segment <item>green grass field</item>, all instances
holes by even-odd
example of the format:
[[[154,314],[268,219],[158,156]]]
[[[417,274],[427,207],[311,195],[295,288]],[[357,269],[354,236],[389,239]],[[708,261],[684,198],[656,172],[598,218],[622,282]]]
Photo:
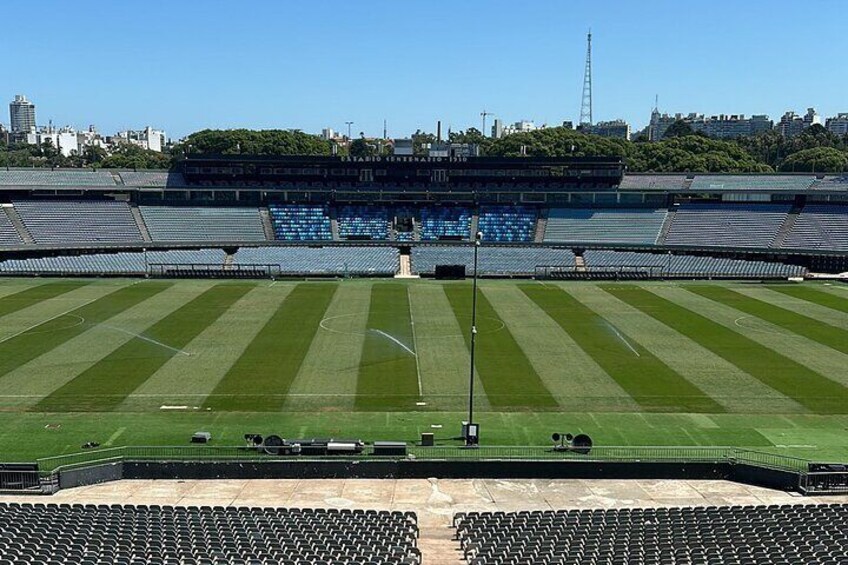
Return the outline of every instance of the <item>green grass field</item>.
[[[193,431],[209,430],[218,445],[240,444],[244,432],[277,433],[286,437],[325,436],[415,440],[422,431],[433,431],[443,443],[456,436],[467,405],[472,287],[466,283],[374,280],[286,282],[122,280],[0,279],[0,459],[11,461],[77,451],[82,443],[95,440],[103,445],[184,445]],[[546,444],[552,431],[588,432],[599,445],[728,445],[783,452],[802,457],[848,461],[848,287],[822,284],[772,285],[738,283],[558,283],[482,281],[479,296],[475,403],[485,445]]]

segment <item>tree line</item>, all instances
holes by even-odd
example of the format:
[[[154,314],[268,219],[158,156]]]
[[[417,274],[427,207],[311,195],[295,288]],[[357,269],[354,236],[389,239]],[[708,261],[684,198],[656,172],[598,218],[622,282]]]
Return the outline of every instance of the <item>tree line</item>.
[[[449,133],[447,142],[477,144],[483,156],[578,157],[603,156],[622,157],[629,172],[686,172],[739,173],[802,172],[832,173],[848,171],[848,136],[838,137],[816,123],[797,136],[788,139],[773,130],[761,135],[725,140],[714,139],[692,131],[686,122],[672,124],[661,141],[649,142],[642,137],[630,141],[608,138],[559,127],[514,134],[498,139],[486,137],[475,128]],[[100,147],[86,147],[81,153],[66,157],[48,143],[41,145],[14,144],[0,147],[0,167],[70,167],[167,169],[187,155],[333,155],[371,156],[391,153],[391,145],[378,140],[354,139],[348,146],[340,145],[334,148],[333,142],[295,130],[214,130],[206,129],[192,134],[162,153],[149,151],[127,144],[108,154]],[[434,134],[418,130],[412,137],[414,154],[425,155],[430,145],[437,141]]]

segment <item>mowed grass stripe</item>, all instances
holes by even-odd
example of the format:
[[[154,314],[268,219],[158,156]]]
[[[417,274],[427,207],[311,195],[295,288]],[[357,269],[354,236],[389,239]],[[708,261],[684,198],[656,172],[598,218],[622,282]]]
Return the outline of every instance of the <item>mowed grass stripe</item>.
[[[848,331],[823,323],[817,320],[739,293],[725,287],[714,285],[686,286],[689,291],[756,317],[844,353],[848,353]]]
[[[354,404],[361,356],[366,330],[372,285],[364,283],[340,285],[329,306],[286,398],[282,409],[305,412],[317,409],[352,409]]]
[[[596,361],[644,410],[652,412],[683,412],[716,413],[725,412],[725,408],[664,363],[649,351],[621,332],[607,321],[561,288],[538,285],[520,285],[521,290],[566,331],[578,345]]]
[[[0,300],[0,317],[23,309],[43,301],[47,300],[76,289],[89,283],[86,281],[67,281],[61,280],[59,281],[42,284],[4,296]]]
[[[9,407],[28,409],[132,339],[134,335],[143,333],[154,323],[163,318],[212,285],[205,282],[192,284],[181,283],[173,285],[146,300],[115,315],[107,323],[91,326],[82,333],[5,375],[0,381],[0,410]]]
[[[217,285],[207,290],[154,324],[141,335],[134,337],[70,381],[50,394],[35,405],[33,410],[46,412],[101,411],[112,410],[123,402],[125,398],[176,354],[183,354],[181,349],[226,311],[230,306],[251,288],[246,285]]]
[[[297,374],[336,290],[338,285],[330,283],[304,283],[295,287],[206,399],[204,406],[221,411],[239,411],[250,412],[277,411],[282,408],[287,394]]]
[[[463,410],[468,404],[469,353],[463,334],[468,328],[460,329],[441,284],[409,284],[411,318],[414,324],[419,368],[422,377],[423,399],[428,410]],[[491,410],[480,375],[475,370],[475,407],[481,410]]]
[[[479,292],[477,298],[477,334],[475,357],[475,367],[485,388],[490,405],[494,408],[520,407],[531,408],[557,407],[557,403],[551,392],[547,389],[511,333],[483,293]],[[469,349],[471,338],[470,333],[467,329],[471,326],[472,306],[471,286],[467,284],[449,284],[444,286],[444,290],[460,328],[464,329],[463,334]]]
[[[678,374],[682,375],[707,395],[723,405],[728,412],[745,413],[809,413],[805,407],[749,375],[734,365],[663,323],[611,295],[595,285],[569,285],[568,291],[574,298],[607,320],[623,333],[649,351]]]
[[[378,283],[371,287],[370,306],[358,372],[355,407],[360,410],[410,410],[415,408],[415,403],[419,398],[417,364],[410,314],[410,306],[406,284]]]
[[[0,343],[0,377],[82,333],[94,325],[100,324],[121,312],[157,294],[170,286],[170,282],[156,281],[129,285],[118,289],[87,304],[72,310],[66,314],[40,324]]]
[[[773,290],[760,285],[752,285],[738,284],[730,287],[736,292],[814,319],[822,323],[839,328],[844,331],[848,331],[848,314],[811,302],[802,300]]]
[[[848,389],[801,364],[762,345],[743,335],[688,309],[644,289],[633,286],[606,286],[606,290],[618,298],[675,329],[774,389],[794,399],[814,412],[822,414],[835,414],[848,413]]]
[[[127,397],[117,410],[126,411],[158,410],[162,405],[198,406],[213,389],[254,338],[294,285],[275,284],[272,288],[265,284],[255,286],[186,346],[191,356],[175,355]]]
[[[533,301],[515,285],[494,284],[481,287],[494,308],[510,330],[545,385],[554,395],[561,409],[585,411],[638,411],[640,407],[626,391],[612,378],[549,316]]]
[[[844,313],[848,313],[848,297],[842,297],[832,293],[807,286],[791,285],[774,285],[767,287],[772,290],[783,293],[787,295],[833,309]]]

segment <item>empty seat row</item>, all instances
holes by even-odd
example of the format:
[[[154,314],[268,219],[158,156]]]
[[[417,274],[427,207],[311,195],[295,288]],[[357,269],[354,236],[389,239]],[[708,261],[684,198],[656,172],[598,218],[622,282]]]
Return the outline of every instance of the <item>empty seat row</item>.
[[[36,244],[100,243],[140,242],[144,240],[126,202],[86,200],[71,201],[31,200],[16,200],[13,205],[23,224]]]
[[[105,253],[69,256],[46,257],[25,259],[11,259],[0,261],[0,273],[9,274],[56,274],[79,275],[143,275],[156,265],[223,265],[226,255],[221,249],[202,249],[200,250],[181,250]]]
[[[848,206],[842,205],[807,205],[798,216],[781,247],[798,249],[848,251]]]
[[[627,243],[651,245],[655,244],[666,217],[666,209],[617,209],[561,208],[551,210],[547,219],[544,237],[544,242],[620,243]]]
[[[152,240],[169,242],[192,241],[262,241],[266,239],[260,214],[258,208],[237,207],[195,207],[141,206],[140,211]]]
[[[114,187],[116,183],[110,172],[101,171],[62,170],[36,169],[26,170],[0,170],[0,186],[49,186],[72,187],[95,186]]]
[[[7,245],[21,245],[23,242],[15,227],[7,215],[4,209],[0,207],[0,246]]]
[[[848,505],[844,504],[700,507],[505,512],[461,513],[454,515],[453,526],[466,559],[470,564],[529,565],[533,564],[708,565],[776,564],[789,565],[804,563],[831,565],[848,563],[848,537],[846,531],[848,520]]]
[[[397,272],[399,260],[398,250],[391,247],[364,247],[344,246],[312,247],[243,247],[234,256],[234,264],[245,265],[278,266],[280,274],[340,275],[392,275]]]
[[[338,209],[337,215],[339,235],[341,239],[354,238],[385,239],[388,237],[389,225],[389,210],[382,206],[343,206]]]
[[[680,206],[673,218],[665,240],[666,245],[706,246],[767,248],[774,242],[781,227],[787,218],[790,209],[788,205],[762,204],[685,204]]]
[[[485,275],[533,275],[538,267],[565,267],[574,266],[575,256],[570,250],[532,247],[493,247],[481,246],[478,253],[478,273]],[[472,245],[460,246],[431,245],[413,247],[411,253],[411,265],[413,273],[424,274],[433,274],[437,265],[464,265],[468,274],[473,272],[473,249]]]
[[[479,211],[478,230],[483,233],[485,241],[508,242],[533,242],[535,233],[537,214],[534,209],[518,206],[482,206]]]
[[[427,207],[420,210],[420,234],[421,240],[437,240],[443,238],[469,239],[470,233],[472,214],[470,209],[461,207]]]
[[[320,205],[286,205],[272,204],[268,207],[276,239],[288,241],[320,241],[333,239],[328,207]]]
[[[773,262],[701,256],[646,253],[600,250],[586,250],[583,255],[587,270],[599,269],[644,270],[656,276],[698,278],[718,277],[735,278],[780,278],[801,277],[806,274],[806,269],[799,266]]]
[[[186,182],[182,174],[177,172],[151,171],[146,171],[130,172],[124,171],[119,173],[119,177],[125,186],[138,187],[187,187]]]
[[[418,528],[416,515],[411,512],[225,507],[193,507],[0,503],[0,563],[153,564],[239,563],[300,565],[361,564],[389,564],[414,565],[420,563],[420,554],[417,548]]]

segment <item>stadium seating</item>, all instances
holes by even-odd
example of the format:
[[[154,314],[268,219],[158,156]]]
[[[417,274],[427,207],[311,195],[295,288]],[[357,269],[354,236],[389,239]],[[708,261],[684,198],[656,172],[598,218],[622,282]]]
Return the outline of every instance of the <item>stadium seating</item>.
[[[574,255],[570,250],[529,247],[493,247],[481,246],[478,255],[478,273],[488,275],[521,275],[534,274],[537,266],[558,266],[569,267],[574,265]],[[471,245],[461,247],[432,245],[428,246],[413,247],[411,254],[412,272],[419,274],[433,274],[437,265],[465,265],[467,274],[471,274],[473,270],[473,251]]]
[[[620,243],[627,243],[653,245],[656,241],[666,216],[666,209],[628,209],[622,208],[596,209],[563,208],[551,210],[546,224],[544,242]]]
[[[815,179],[814,175],[771,175],[767,176],[735,175],[696,175],[693,180],[690,189],[694,192],[708,193],[712,190],[754,190],[777,191],[802,191],[810,188]]]
[[[768,248],[775,239],[790,210],[789,205],[759,204],[685,204],[680,206],[671,224],[665,241],[667,245],[708,246]]]
[[[0,170],[0,186],[54,187],[114,187],[116,183],[111,173],[102,171],[62,170],[38,169],[23,169],[19,170]]]
[[[398,250],[391,247],[363,247],[345,246],[311,247],[294,246],[290,247],[243,247],[234,255],[234,263],[238,265],[279,265],[281,273],[323,275],[392,275],[397,272],[399,260]]]
[[[4,210],[0,207],[0,246],[9,245],[21,245],[23,242],[20,236]]]
[[[177,242],[182,241],[265,241],[265,236],[258,208],[198,207],[140,206],[140,211],[153,241]]]
[[[848,251],[848,206],[842,205],[807,205],[798,216],[791,230],[782,245],[783,248],[807,249],[818,249],[840,251]]]
[[[670,564],[714,564],[718,565],[765,564],[804,564],[834,565],[848,563],[848,539],[845,535],[845,525],[848,521],[848,505],[844,504],[806,505],[601,509],[589,510],[459,513],[454,516],[453,525],[465,557],[470,565],[583,564]]]
[[[660,254],[598,250],[586,250],[583,255],[587,269],[631,270],[644,269],[656,276],[684,278],[779,278],[802,277],[806,272],[806,268],[781,263],[698,256]]]
[[[221,249],[203,249],[201,250],[180,250],[108,253],[70,256],[47,257],[24,259],[10,259],[0,262],[0,273],[11,274],[91,275],[144,275],[150,265],[186,265],[197,264],[222,266],[226,255]]]
[[[385,239],[388,237],[389,213],[387,208],[380,206],[343,206],[339,208],[337,216],[340,239],[355,238]]]
[[[271,204],[268,207],[277,240],[297,241],[332,240],[331,224],[328,211],[326,206],[290,205]]]
[[[126,203],[113,201],[58,201],[25,200],[14,202],[14,207],[36,244],[56,244],[83,243],[142,242],[143,238]]]
[[[667,174],[663,175],[653,174],[641,174],[635,175],[629,174],[625,174],[619,186],[622,189],[648,189],[678,191],[684,187],[686,176],[678,174]]]
[[[810,190],[838,190],[843,191],[848,190],[848,175],[826,175],[821,178],[817,178],[813,183]]]
[[[48,564],[71,563],[82,565],[248,564],[321,565],[343,563],[416,565],[421,562],[417,547],[418,529],[415,513],[383,511],[222,507],[201,507],[41,504],[0,503],[0,564]]]
[[[185,187],[186,183],[181,173],[173,172],[166,172],[151,171],[147,172],[120,172],[119,175],[124,185],[132,187]]]
[[[535,209],[517,206],[481,206],[477,230],[483,232],[485,241],[506,242],[532,242],[534,238],[537,214]]]
[[[469,239],[470,233],[471,219],[472,215],[469,209],[461,207],[425,207],[420,210],[421,230],[421,240],[437,240],[441,238],[454,238]]]

